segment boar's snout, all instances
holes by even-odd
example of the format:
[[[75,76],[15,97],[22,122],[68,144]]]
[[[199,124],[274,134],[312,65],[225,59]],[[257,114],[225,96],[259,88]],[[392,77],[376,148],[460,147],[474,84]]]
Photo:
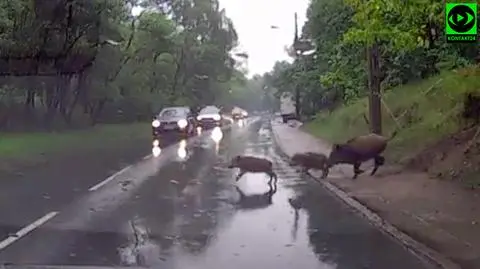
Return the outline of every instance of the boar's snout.
[[[298,166],[299,162],[298,164],[298,160],[294,159],[291,159],[289,163],[290,166]]]
[[[326,161],[327,166],[329,167],[336,164],[337,163],[341,160],[343,155],[345,155],[345,152],[343,152],[343,145],[335,144],[332,149]]]
[[[237,156],[233,158],[232,159],[229,165],[228,164],[228,168],[233,168],[238,167],[238,163],[241,157],[239,156]]]
[[[301,155],[297,154],[295,154],[290,160],[289,164],[292,166],[298,166],[301,162]]]

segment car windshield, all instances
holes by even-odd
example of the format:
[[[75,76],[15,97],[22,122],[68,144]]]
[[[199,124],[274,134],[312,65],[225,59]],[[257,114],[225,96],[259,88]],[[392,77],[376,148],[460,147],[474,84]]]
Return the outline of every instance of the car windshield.
[[[172,109],[167,109],[163,110],[160,114],[160,117],[173,117],[181,115],[184,115],[186,111],[184,109],[176,108],[170,108]]]
[[[211,106],[210,106],[203,108],[200,112],[200,114],[217,114],[219,113],[219,109],[217,107]]]

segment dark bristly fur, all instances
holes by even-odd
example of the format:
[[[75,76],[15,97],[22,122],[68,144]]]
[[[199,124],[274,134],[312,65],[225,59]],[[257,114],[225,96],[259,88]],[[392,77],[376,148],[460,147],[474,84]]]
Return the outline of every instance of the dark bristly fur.
[[[273,171],[273,166],[272,162],[266,159],[257,157],[249,156],[244,156],[240,155],[235,157],[231,160],[231,164],[227,168],[239,168],[241,172],[237,175],[236,180],[237,182],[246,172],[255,173],[265,173],[270,176],[269,185],[273,182],[271,181],[274,180],[276,186],[277,180],[277,175]]]
[[[349,164],[353,165],[354,173],[353,179],[357,178],[358,175],[364,172],[364,171],[360,169],[360,164],[373,158],[376,164],[370,175],[374,175],[380,166],[384,165],[385,158],[381,155],[387,147],[388,141],[392,139],[396,134],[395,131],[390,138],[372,133],[356,137],[349,140],[343,144],[334,144],[328,159],[328,166],[329,168],[336,164]]]
[[[307,172],[311,169],[315,169],[322,170],[322,178],[326,178],[328,176],[329,168],[327,163],[328,159],[326,155],[319,153],[310,152],[307,152],[303,153],[298,153],[291,157],[291,165],[295,166],[299,166],[303,168],[303,172]]]

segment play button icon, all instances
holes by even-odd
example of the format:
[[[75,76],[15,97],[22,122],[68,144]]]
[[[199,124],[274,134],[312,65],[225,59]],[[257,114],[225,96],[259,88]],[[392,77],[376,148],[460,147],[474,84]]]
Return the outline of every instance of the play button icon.
[[[457,19],[456,20],[457,22],[461,22],[462,21],[464,17],[462,15],[458,14],[457,15]]]
[[[458,33],[464,33],[470,31],[475,25],[475,19],[474,19],[476,15],[472,9],[468,6],[464,5],[457,5],[451,9],[448,14],[447,21],[449,27]]]

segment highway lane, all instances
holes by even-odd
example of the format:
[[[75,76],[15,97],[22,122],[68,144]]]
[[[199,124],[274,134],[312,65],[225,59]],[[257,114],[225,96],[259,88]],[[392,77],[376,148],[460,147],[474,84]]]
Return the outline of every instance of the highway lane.
[[[218,138],[210,132],[188,142],[176,144],[163,150],[160,156],[146,159],[130,167],[102,186],[59,210],[47,221],[2,249],[0,253],[0,260],[16,264],[78,265],[113,266],[136,266],[162,268],[290,268],[294,266],[300,268],[428,268],[394,241],[374,228],[314,182],[300,175],[276,150],[268,120],[258,120],[244,126],[235,125],[230,131],[223,131],[219,142],[214,141]],[[229,160],[237,154],[247,154],[263,156],[273,161],[279,177],[278,188],[270,189],[267,184],[267,176],[260,174],[247,174],[238,182],[234,183],[235,171],[226,168]]]

